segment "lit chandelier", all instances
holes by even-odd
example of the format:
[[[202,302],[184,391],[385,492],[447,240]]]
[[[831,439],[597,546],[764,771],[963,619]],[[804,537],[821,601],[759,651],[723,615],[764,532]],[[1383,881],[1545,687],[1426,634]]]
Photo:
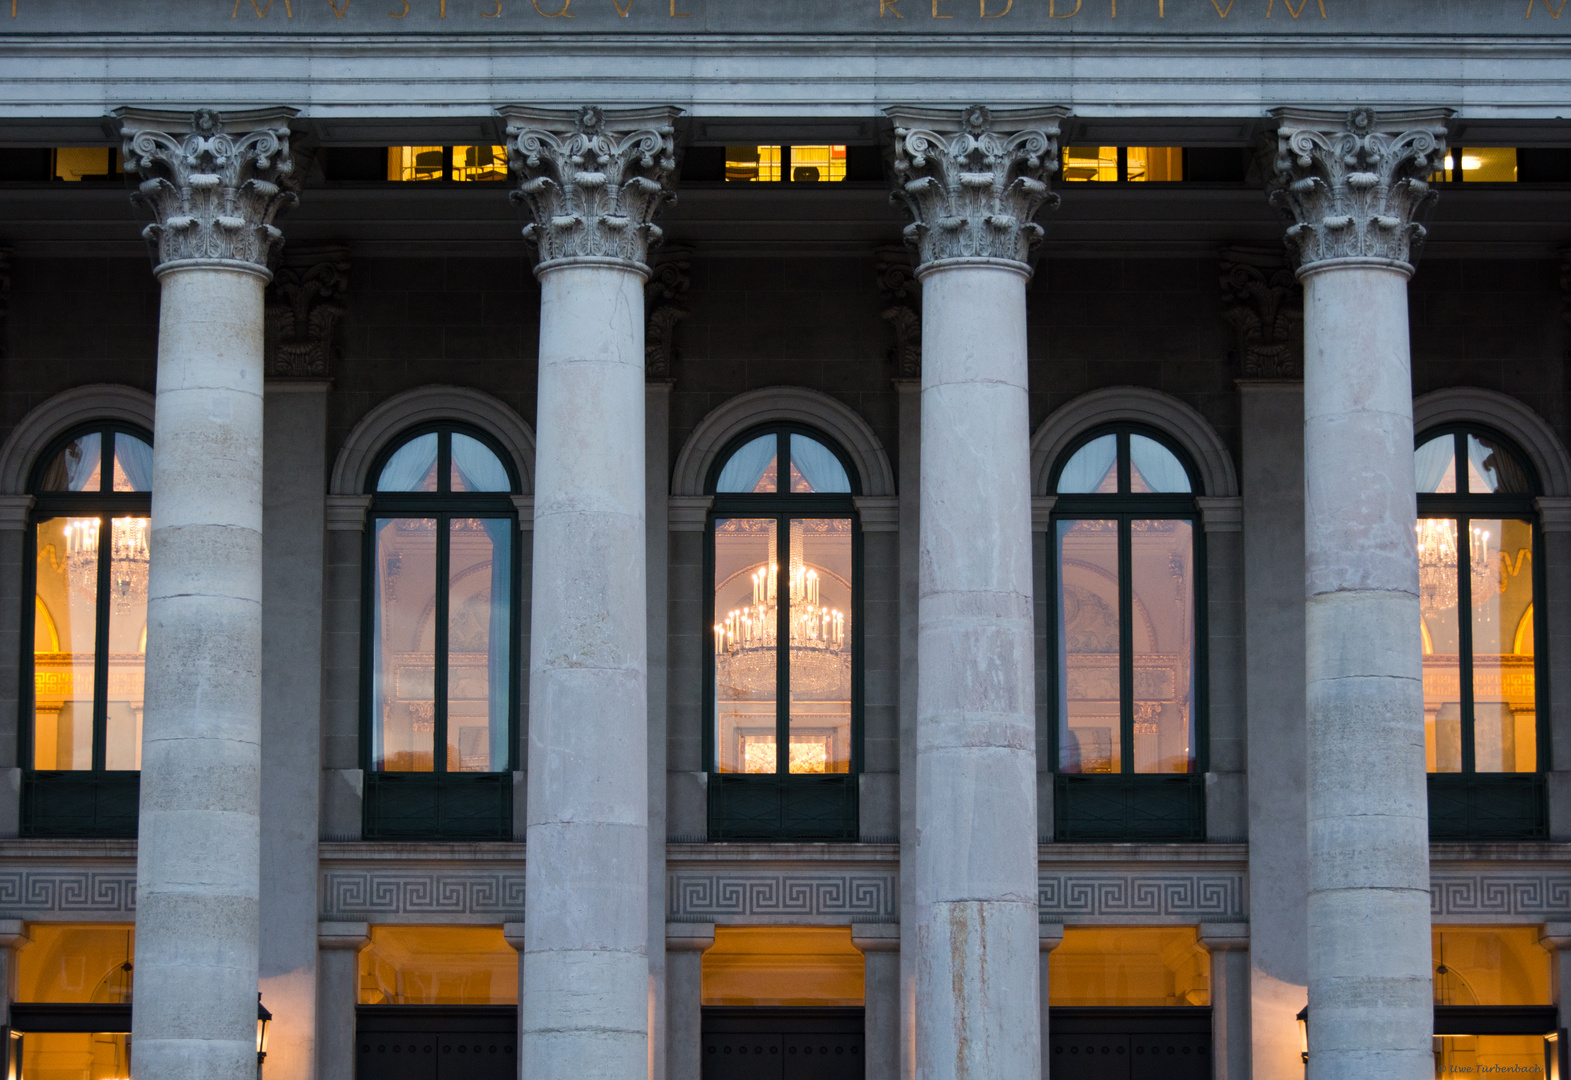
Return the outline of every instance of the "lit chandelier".
[[[110,566],[108,586],[115,613],[123,615],[144,609],[148,595],[149,547],[149,521],[145,518],[130,517],[112,519]],[[100,518],[69,519],[64,530],[70,578],[86,594],[91,594],[90,584],[97,580],[99,543],[101,527]]]
[[[1438,518],[1419,519],[1417,530],[1421,608],[1426,615],[1456,606],[1458,602],[1458,546],[1457,523],[1454,519]],[[1473,525],[1470,529],[1470,551],[1472,604],[1476,606],[1490,599],[1500,591],[1499,575],[1490,552],[1491,531]]]
[[[821,695],[838,689],[848,693],[850,662],[844,613],[820,603],[818,572],[806,567],[803,557],[803,522],[793,521],[790,526],[788,581],[788,620],[791,690],[797,695]],[[775,693],[778,650],[778,565],[772,560],[752,574],[752,604],[730,610],[714,628],[717,683],[733,696],[769,695]],[[770,551],[776,550],[776,523],[769,523]]]

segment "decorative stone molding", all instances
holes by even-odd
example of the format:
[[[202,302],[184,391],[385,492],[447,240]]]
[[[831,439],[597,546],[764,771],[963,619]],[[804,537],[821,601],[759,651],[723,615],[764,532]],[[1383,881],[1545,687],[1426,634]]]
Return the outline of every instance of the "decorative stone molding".
[[[703,532],[706,526],[708,512],[713,503],[713,496],[672,496],[667,502],[667,512],[668,532]]]
[[[39,455],[57,438],[76,426],[99,421],[119,421],[152,431],[154,418],[154,397],[143,390],[116,384],[89,384],[54,395],[29,411],[0,445],[0,495],[20,495],[25,493],[29,476]]]
[[[369,924],[364,922],[320,922],[318,926],[318,945],[319,949],[349,951],[357,953],[370,944]]]
[[[1224,317],[1234,332],[1234,351],[1244,378],[1293,378],[1301,375],[1303,348],[1301,287],[1279,252],[1229,247],[1221,252],[1220,282]]]
[[[764,919],[792,921],[824,921],[885,923],[897,921],[898,875],[894,869],[796,870],[767,869],[749,870],[676,870],[668,873],[668,922],[744,923]]]
[[[115,921],[134,916],[136,905],[136,875],[134,867],[16,866],[0,871],[0,911],[8,918],[55,920],[74,918]]]
[[[1534,500],[1535,507],[1538,511],[1540,530],[1545,533],[1564,533],[1571,532],[1571,497],[1549,497],[1541,496]]]
[[[1571,497],[1571,456],[1552,427],[1529,405],[1517,398],[1498,391],[1472,387],[1452,387],[1424,394],[1413,400],[1414,431],[1421,435],[1430,429],[1456,423],[1476,423],[1492,428],[1511,439],[1532,463],[1545,497]]]
[[[231,112],[226,120],[211,108],[190,113],[121,108],[113,113],[120,120],[125,171],[143,176],[132,201],[150,207],[156,220],[143,230],[158,274],[187,263],[234,263],[264,275],[274,251],[282,244],[282,234],[272,223],[275,216],[298,198],[290,186],[294,165],[289,148],[289,123],[298,110],[283,108]]]
[[[499,921],[523,918],[525,899],[525,874],[523,870],[397,869],[333,869],[322,872],[323,922],[439,921],[445,918],[487,916]]]
[[[372,499],[372,495],[341,495],[331,494],[326,497],[325,506],[325,530],[330,531],[363,532]]]
[[[1285,235],[1300,276],[1332,263],[1350,260],[1410,271],[1427,232],[1417,218],[1437,197],[1427,178],[1444,163],[1450,109],[1399,110],[1383,113],[1361,107],[1346,112],[1287,108],[1271,110],[1278,123],[1276,163],[1268,197],[1291,223]]]
[[[1211,953],[1248,950],[1250,946],[1250,925],[1246,922],[1241,923],[1201,923],[1199,927],[1198,938],[1200,944]]]
[[[664,108],[606,111],[592,105],[568,112],[510,105],[497,110],[505,122],[510,165],[519,182],[511,198],[527,208],[533,219],[524,229],[524,237],[539,250],[538,275],[565,260],[594,259],[623,263],[645,272],[648,251],[663,235],[652,219],[663,205],[674,200],[672,188],[676,168],[672,122],[681,110]]]
[[[713,923],[668,923],[666,929],[665,949],[669,952],[702,952],[713,946],[715,939],[715,928]]]
[[[919,254],[918,276],[934,262],[950,259],[987,259],[1013,262],[1028,268],[1031,251],[1044,232],[1033,219],[1044,203],[1055,208],[1059,199],[1050,191],[1050,178],[1059,166],[1059,122],[1070,110],[1060,107],[993,111],[979,104],[960,110],[895,107],[885,110],[894,125],[894,172],[897,185],[891,199],[904,205],[914,220],[904,230],[905,240]]]
[[[858,923],[852,925],[852,944],[858,949],[864,952],[875,952],[898,953],[900,944],[900,927],[898,923],[877,924],[873,923]]]
[[[348,248],[341,246],[288,248],[279,261],[266,299],[266,369],[268,376],[326,378],[340,350],[335,339],[336,328],[345,311],[341,301],[348,287],[350,265]]]
[[[1109,387],[1078,396],[1047,417],[1033,435],[1031,447],[1032,492],[1046,496],[1050,472],[1059,455],[1072,440],[1091,428],[1114,422],[1145,423],[1170,435],[1189,455],[1200,474],[1202,490],[1196,494],[1217,497],[1235,496],[1239,493],[1237,477],[1230,451],[1199,411],[1171,395],[1141,387]]]
[[[29,522],[30,511],[36,499],[31,495],[0,495],[0,532],[13,531],[25,531]]]
[[[852,499],[858,513],[863,532],[896,532],[899,527],[899,502],[896,496],[858,496]]]
[[[476,389],[438,385],[419,387],[393,396],[366,413],[350,432],[338,454],[330,480],[330,495],[358,495],[366,492],[371,464],[386,443],[407,429],[421,423],[443,421],[467,423],[482,429],[500,442],[518,470],[524,494],[531,494],[536,441],[528,424],[505,403]]]
[[[1243,870],[1122,872],[1072,871],[1042,871],[1039,875],[1039,918],[1042,923],[1069,923],[1210,922],[1233,923],[1247,920],[1245,878]]]
[[[1434,920],[1485,921],[1496,919],[1511,921],[1562,919],[1571,907],[1571,871],[1529,869],[1493,871],[1432,870],[1431,916]]]
[[[1033,533],[1045,533],[1051,531],[1051,515],[1056,502],[1056,496],[1032,496],[1032,529]]]
[[[896,376],[902,378],[918,378],[921,370],[921,344],[920,287],[912,269],[909,253],[902,249],[880,249],[877,253],[877,281],[883,301],[887,305],[880,313],[883,320],[891,324],[894,340],[888,356],[896,368]]]
[[[747,429],[767,422],[792,421],[817,429],[836,442],[850,458],[860,480],[862,496],[895,495],[894,475],[882,444],[865,419],[837,399],[820,392],[799,387],[770,387],[743,393],[719,405],[696,426],[678,454],[673,472],[672,491],[673,496],[698,496],[704,494],[704,486],[715,458],[730,441]]]
[[[1242,517],[1243,499],[1237,496],[1225,497],[1198,496],[1195,501],[1201,513],[1203,529],[1206,533],[1241,532],[1243,528]]]
[[[667,252],[667,257],[652,268],[645,286],[646,327],[645,332],[646,378],[665,379],[670,377],[677,357],[675,346],[676,325],[691,314],[686,298],[691,286],[690,261],[674,252]]]

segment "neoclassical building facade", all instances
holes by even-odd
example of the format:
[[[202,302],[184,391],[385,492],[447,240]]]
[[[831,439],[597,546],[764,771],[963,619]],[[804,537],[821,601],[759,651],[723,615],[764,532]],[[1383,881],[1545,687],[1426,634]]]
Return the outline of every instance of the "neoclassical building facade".
[[[7,1076],[24,1080],[502,1080],[1038,1080],[1399,1080],[1571,1072],[1571,385],[1570,24],[1551,0],[1434,9],[1416,0],[1010,0],[742,5],[476,0],[178,0],[121,9],[15,0],[0,21],[0,1003]]]

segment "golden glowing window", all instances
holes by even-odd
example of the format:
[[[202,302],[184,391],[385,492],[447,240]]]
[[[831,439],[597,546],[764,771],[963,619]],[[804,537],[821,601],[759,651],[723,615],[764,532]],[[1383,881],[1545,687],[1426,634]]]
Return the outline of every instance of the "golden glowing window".
[[[846,145],[801,145],[777,146],[728,145],[725,149],[725,179],[729,182],[780,181],[784,179],[801,183],[843,181],[846,175],[847,151]]]
[[[389,148],[387,163],[387,179],[391,181],[494,181],[508,179],[507,148],[493,145],[472,146],[406,146]]]
[[[702,955],[702,1004],[708,1006],[860,1006],[864,1004],[864,955],[852,943],[850,927],[716,927],[715,944]]]
[[[1067,181],[1112,182],[1122,180],[1138,182],[1167,182],[1183,180],[1183,149],[1178,147],[1143,147],[1071,146],[1062,149],[1060,179]]]
[[[28,939],[19,952],[16,1000],[30,1003],[126,1005],[132,1002],[132,978],[134,962],[134,927],[130,924],[29,923]]]
[[[1111,182],[1119,179],[1118,160],[1118,151],[1116,147],[1072,146],[1063,149],[1061,153],[1061,178],[1066,181],[1096,181]]]
[[[1447,153],[1442,171],[1438,171],[1431,176],[1432,180],[1475,182],[1517,182],[1517,150],[1513,148],[1472,148],[1451,148]],[[1456,172],[1460,164],[1460,175]]]
[[[496,927],[378,926],[371,928],[371,944],[359,954],[359,1005],[516,1005],[518,998],[518,954]]]
[[[1125,150],[1126,160],[1125,179],[1132,181],[1165,182],[1183,180],[1183,150],[1177,147],[1130,147]]]
[[[52,176],[56,179],[71,182],[78,182],[87,179],[107,178],[116,175],[120,153],[107,147],[68,147],[53,149]]]
[[[1432,929],[1432,973],[1437,1032],[1434,1044],[1437,1077],[1450,1080],[1488,1075],[1544,1075],[1545,1041],[1542,1033],[1502,1034],[1460,1034],[1448,1010],[1457,1007],[1488,1013],[1492,1007],[1508,1015],[1512,1007],[1550,1006],[1550,953],[1538,943],[1538,926],[1502,927],[1439,926]]]
[[[1210,1005],[1209,954],[1199,943],[1196,928],[1077,927],[1065,929],[1062,943],[1049,955],[1050,972],[1048,990],[1050,1007],[1101,1006],[1201,1006]]]

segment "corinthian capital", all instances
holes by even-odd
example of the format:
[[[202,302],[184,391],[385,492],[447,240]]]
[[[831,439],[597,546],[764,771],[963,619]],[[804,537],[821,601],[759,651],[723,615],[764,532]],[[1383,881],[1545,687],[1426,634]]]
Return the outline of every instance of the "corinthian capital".
[[[519,182],[512,199],[528,208],[533,221],[523,229],[525,238],[539,249],[538,273],[566,260],[598,260],[625,263],[647,275],[647,252],[663,235],[652,219],[663,205],[674,200],[672,185],[675,169],[672,121],[680,110],[661,108],[606,112],[592,105],[575,111],[544,110],[514,106],[498,110],[506,125],[510,165]]]
[[[1278,149],[1270,191],[1271,202],[1292,222],[1285,237],[1297,261],[1299,274],[1334,261],[1351,260],[1393,266],[1410,272],[1427,231],[1417,219],[1436,196],[1427,178],[1444,164],[1449,109],[1436,109],[1377,112],[1363,107],[1346,113],[1289,109],[1272,110],[1278,121]]]
[[[1056,207],[1058,198],[1049,191],[1049,178],[1058,167],[1059,122],[1069,111],[1059,107],[994,112],[981,105],[955,111],[897,107],[886,110],[895,126],[894,170],[897,184],[891,199],[904,204],[914,221],[904,229],[907,243],[916,249],[922,266],[946,259],[990,259],[1026,263],[1032,246],[1042,237],[1042,228],[1032,220],[1044,202]]]
[[[264,274],[272,252],[282,244],[282,234],[271,222],[281,210],[297,201],[289,183],[293,169],[289,146],[289,122],[297,110],[282,108],[231,113],[226,118],[207,108],[185,113],[124,108],[114,111],[121,124],[125,170],[144,177],[132,199],[151,208],[156,221],[142,231],[150,246],[157,273],[190,263],[239,263]]]

